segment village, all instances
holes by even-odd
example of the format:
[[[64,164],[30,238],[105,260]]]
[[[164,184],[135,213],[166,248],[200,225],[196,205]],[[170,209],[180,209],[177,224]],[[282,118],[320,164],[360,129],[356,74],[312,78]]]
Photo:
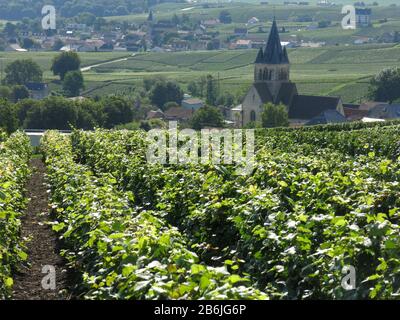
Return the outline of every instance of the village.
[[[28,20],[17,23],[7,22],[0,38],[0,50],[15,52],[37,51],[114,52],[174,52],[178,51],[254,49],[265,45],[265,39],[268,32],[267,22],[256,16],[251,17],[245,23],[235,24],[229,12],[222,7],[217,17],[195,20],[191,19],[189,14],[194,7],[189,7],[181,10],[181,15],[174,14],[171,19],[158,18],[159,12],[149,9],[145,21],[138,22],[130,22],[100,18],[88,13],[84,13],[74,18],[57,19],[57,29],[50,32],[44,32],[35,22]],[[326,45],[326,41],[305,40],[295,33],[319,30],[337,25],[339,23],[323,19],[315,22],[310,15],[299,15],[289,20],[289,26],[282,25],[280,32],[284,38],[283,44],[289,48],[304,47],[320,47]],[[352,44],[389,43],[400,42],[400,33],[396,30],[376,36],[357,36],[351,39]],[[372,24],[373,9],[367,7],[362,3],[357,3],[356,11],[357,27],[362,28],[369,28]],[[283,2],[282,8],[293,6],[307,7],[311,4],[307,2]],[[336,15],[340,16],[340,7],[331,2],[321,1],[318,6],[338,9]],[[218,8],[218,5],[204,4],[204,10]],[[273,10],[271,5],[266,2],[262,2],[266,10]]]

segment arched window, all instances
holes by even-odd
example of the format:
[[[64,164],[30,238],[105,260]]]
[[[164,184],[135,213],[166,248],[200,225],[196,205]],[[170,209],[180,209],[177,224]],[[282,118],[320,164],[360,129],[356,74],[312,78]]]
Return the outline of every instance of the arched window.
[[[270,71],[269,80],[274,80],[274,70],[272,70]]]
[[[250,121],[252,122],[256,121],[256,114],[254,110],[252,110],[250,114]]]
[[[267,69],[264,69],[263,78],[263,80],[266,80],[267,78],[267,71],[268,73]]]
[[[258,79],[261,80],[262,80],[262,71],[260,68],[259,72],[259,76]]]

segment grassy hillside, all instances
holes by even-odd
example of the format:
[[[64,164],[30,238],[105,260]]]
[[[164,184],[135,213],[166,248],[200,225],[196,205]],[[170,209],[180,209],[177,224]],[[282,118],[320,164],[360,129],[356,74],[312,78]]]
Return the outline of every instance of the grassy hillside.
[[[113,93],[129,93],[135,85],[146,77],[155,76],[163,76],[177,81],[185,88],[188,82],[197,79],[203,75],[212,74],[216,79],[220,79],[221,90],[232,92],[238,95],[242,94],[247,90],[253,79],[253,64],[256,54],[256,50],[245,50],[229,51],[206,51],[171,53],[139,53],[133,56],[125,53],[80,53],[83,66],[96,65],[112,60],[117,60],[123,57],[127,57],[127,61],[117,61],[98,66],[84,72],[88,95],[101,95]],[[296,82],[301,93],[306,94],[340,96],[347,102],[359,101],[366,94],[370,77],[384,68],[395,66],[400,66],[400,46],[388,45],[370,45],[366,46],[334,46],[318,48],[298,48],[289,50],[289,57],[292,64],[291,71],[291,79]],[[49,81],[56,79],[50,71],[51,61],[56,53],[41,53],[30,52],[26,53],[0,53],[0,60],[4,67],[12,60],[24,58],[30,58],[37,62],[43,69],[45,78]],[[52,88],[57,88],[57,84],[51,83]]]
[[[251,83],[253,78],[253,62],[256,55],[256,50],[239,50],[235,51],[215,51],[168,53],[147,53],[139,54],[124,61],[97,67],[85,73],[85,77],[89,82],[89,88],[94,89],[99,85],[99,90],[93,90],[90,94],[99,94],[120,89],[124,89],[148,76],[161,75],[178,81],[184,86],[191,80],[197,79],[201,76],[210,73],[217,79],[219,75],[222,90],[233,92],[239,94],[245,91]],[[301,48],[289,50],[289,57],[292,64],[291,79],[297,83],[301,92],[305,94],[341,96],[347,102],[357,101],[366,94],[369,78],[384,68],[392,66],[400,66],[400,46],[386,45],[371,45],[369,46],[347,46],[316,48]]]

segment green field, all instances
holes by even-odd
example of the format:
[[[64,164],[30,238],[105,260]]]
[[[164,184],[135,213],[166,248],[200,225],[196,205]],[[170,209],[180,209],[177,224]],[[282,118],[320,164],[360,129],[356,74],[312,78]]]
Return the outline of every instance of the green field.
[[[145,77],[160,75],[176,80],[184,86],[191,80],[197,79],[203,75],[212,74],[217,80],[219,76],[222,90],[242,94],[252,82],[253,76],[253,63],[257,50],[237,50],[235,51],[215,51],[168,53],[142,53],[130,58],[126,61],[109,64],[95,68],[84,74],[92,95],[111,93],[116,90],[125,90]],[[298,84],[300,91],[304,94],[341,96],[345,102],[359,101],[367,92],[369,78],[376,73],[385,68],[393,66],[400,66],[400,46],[386,45],[372,45],[368,46],[347,46],[315,48],[301,48],[289,50],[289,56],[292,64],[291,79]]]
[[[161,76],[178,81],[185,88],[189,81],[199,79],[202,75],[212,74],[216,79],[220,79],[221,92],[228,91],[240,96],[246,91],[252,82],[253,76],[253,64],[256,54],[256,50],[222,50],[218,51],[205,51],[166,53],[138,53],[134,56],[126,53],[79,53],[83,66],[97,65],[102,63],[127,57],[127,61],[117,61],[98,66],[84,72],[86,83],[86,90],[84,94],[90,96],[118,93],[128,93],[146,77]],[[319,48],[298,48],[289,50],[289,57],[292,64],[291,71],[291,79],[297,83],[299,90],[303,94],[341,96],[345,102],[353,102],[358,101],[364,97],[367,91],[370,77],[385,68],[393,66],[400,66],[400,45],[365,45],[363,46],[330,46]],[[56,78],[52,74],[50,70],[51,62],[56,53],[8,53],[0,53],[0,60],[3,64],[3,68],[12,60],[24,58],[30,58],[37,62],[43,69],[45,79],[51,82],[51,88],[57,89],[59,85],[53,82]]]
[[[307,41],[325,41],[330,44],[343,43],[353,43],[354,37],[361,36],[375,37],[395,30],[400,30],[400,6],[389,7],[394,1],[390,0],[384,1],[379,1],[380,6],[374,6],[372,15],[373,27],[347,31],[342,30],[340,23],[342,19],[341,9],[343,4],[350,4],[345,0],[338,2],[336,6],[326,7],[315,6],[316,1],[310,1],[311,6],[300,6],[294,5],[284,6],[281,1],[270,2],[268,5],[262,4],[258,1],[224,2],[216,4],[211,2],[204,8],[204,3],[194,4],[163,3],[153,7],[154,15],[157,20],[171,19],[175,14],[179,16],[185,14],[193,21],[198,21],[217,18],[222,10],[226,10],[230,13],[233,23],[216,25],[208,30],[219,32],[220,40],[226,40],[227,36],[232,35],[235,27],[244,27],[248,20],[253,17],[257,17],[261,23],[248,27],[250,33],[257,33],[260,26],[268,30],[275,15],[280,27],[284,27],[288,32],[281,35],[284,41],[298,37]],[[107,17],[107,20],[112,21],[135,23],[141,23],[147,19],[147,13],[112,17]],[[320,21],[331,21],[331,27],[314,30],[304,30],[311,24],[316,25]],[[313,22],[297,22],[299,17],[309,16]],[[387,19],[386,23],[382,23],[381,19]]]

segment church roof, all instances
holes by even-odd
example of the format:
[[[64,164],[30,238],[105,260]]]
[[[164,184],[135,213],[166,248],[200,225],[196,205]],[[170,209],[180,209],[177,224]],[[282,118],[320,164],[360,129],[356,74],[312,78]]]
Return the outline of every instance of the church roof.
[[[289,108],[289,119],[311,119],[319,115],[323,112],[327,110],[336,110],[340,102],[340,98],[338,97],[312,96],[302,95],[295,95]]]
[[[295,83],[289,82],[283,82],[281,86],[279,91],[276,97],[275,102],[277,104],[282,103],[288,106],[290,105],[293,96],[298,94],[297,87]]]
[[[286,49],[286,47],[282,48],[278,29],[275,17],[270,32],[266,46],[264,50],[260,49],[256,59],[255,63],[276,64],[288,64],[289,62],[288,55]],[[262,56],[262,61],[261,59]]]
[[[253,85],[261,99],[262,103],[265,104],[263,103],[273,102],[273,97],[271,93],[267,84],[268,83],[262,82],[258,83],[254,83]]]
[[[257,55],[255,63],[263,63],[263,50],[264,49],[260,48]]]
[[[317,116],[313,118],[308,122],[304,125],[317,125],[321,124],[338,123],[342,123],[347,121],[347,119],[341,114],[336,110],[329,109],[322,112],[322,113]]]

